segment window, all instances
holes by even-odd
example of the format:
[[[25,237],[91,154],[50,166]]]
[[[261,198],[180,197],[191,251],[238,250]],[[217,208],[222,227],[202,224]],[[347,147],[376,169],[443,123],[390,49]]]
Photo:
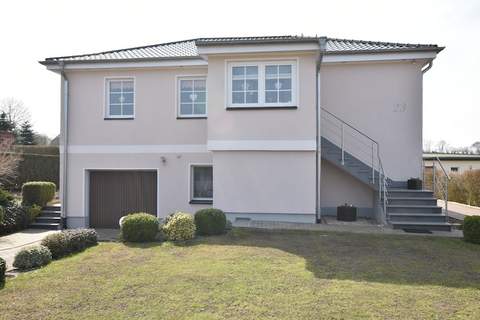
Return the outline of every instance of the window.
[[[106,112],[107,118],[134,118],[134,80],[131,78],[126,78],[124,79],[107,79],[107,108]]]
[[[211,202],[213,198],[213,167],[210,165],[192,165],[191,170],[191,197],[192,201],[206,201]]]
[[[278,61],[274,62],[259,62],[253,63],[241,62],[229,63],[229,74],[228,107],[234,108],[263,107],[295,107],[296,101],[296,88],[295,84],[296,78],[296,62],[292,61]]]
[[[451,172],[458,172],[459,168],[457,167],[451,167]]]
[[[204,77],[193,78],[180,78],[178,86],[179,88],[179,98],[178,117],[205,117],[207,113],[206,104],[206,78]]]

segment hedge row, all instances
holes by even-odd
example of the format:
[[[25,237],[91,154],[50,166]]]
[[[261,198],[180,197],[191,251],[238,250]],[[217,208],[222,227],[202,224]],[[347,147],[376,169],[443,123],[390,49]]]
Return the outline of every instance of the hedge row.
[[[59,185],[59,155],[35,154],[23,153],[25,154],[21,154],[21,159],[18,166],[16,177],[11,181],[5,183],[4,187],[10,190],[19,190],[23,184],[29,181],[49,181]]]
[[[50,201],[54,198],[56,189],[56,185],[52,182],[38,181],[31,181],[23,184],[22,189],[22,201],[23,205],[29,206],[34,204],[42,207],[46,205]]]
[[[94,245],[98,243],[97,235],[96,231],[92,229],[68,229],[61,232],[56,233],[49,235],[42,240],[41,244],[49,249],[51,253],[53,259],[58,259],[62,257],[73,253],[82,251],[87,248]]]

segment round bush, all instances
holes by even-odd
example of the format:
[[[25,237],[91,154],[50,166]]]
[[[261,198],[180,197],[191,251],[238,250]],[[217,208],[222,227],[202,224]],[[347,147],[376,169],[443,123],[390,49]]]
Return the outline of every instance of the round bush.
[[[224,233],[226,228],[226,217],[223,211],[218,209],[212,208],[202,209],[196,212],[194,217],[197,233],[201,235],[216,235]]]
[[[49,235],[42,239],[41,244],[49,249],[51,253],[53,259],[58,259],[69,254],[69,246],[67,237],[64,232],[54,233]]]
[[[480,216],[468,216],[464,218],[463,228],[463,232],[465,241],[477,244],[480,244]]]
[[[182,241],[192,239],[194,238],[196,229],[195,223],[192,215],[187,213],[178,212],[169,218],[167,223],[164,225],[163,230],[168,240],[177,241]]]
[[[40,245],[41,246],[32,247],[23,249],[17,253],[14,259],[13,266],[21,270],[34,268],[46,265],[52,260],[52,255],[48,248]]]
[[[5,279],[6,265],[6,261],[2,258],[0,256],[0,284],[4,283]]]
[[[122,225],[121,229],[122,237],[125,241],[136,242],[145,242],[154,241],[156,235],[158,231],[159,222],[155,216],[147,213],[135,213],[126,216],[126,218],[122,221]]]
[[[22,193],[23,205],[28,206],[35,204],[42,207],[46,205],[50,201],[54,198],[56,189],[56,185],[52,182],[38,181],[28,182],[23,184],[22,189]]]

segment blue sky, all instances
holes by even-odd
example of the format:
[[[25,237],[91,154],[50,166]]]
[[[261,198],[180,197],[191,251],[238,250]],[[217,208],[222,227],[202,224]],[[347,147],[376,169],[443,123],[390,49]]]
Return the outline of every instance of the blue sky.
[[[434,62],[434,67],[424,76],[424,140],[438,141],[442,139],[454,146],[469,145],[480,139],[480,82],[478,78],[480,71],[480,1],[461,0],[413,1],[408,0],[396,1],[260,1],[244,0],[240,2],[222,1],[158,1],[136,0],[69,1],[53,0],[33,1],[17,0],[13,1],[2,1],[0,27],[2,31],[0,57],[0,99],[12,97],[23,101],[30,110],[35,129],[52,137],[59,133],[59,76],[45,70],[37,61],[50,56],[67,55],[158,43],[205,36],[276,35],[290,34],[323,35],[331,37],[400,42],[423,43],[435,43],[447,47]]]

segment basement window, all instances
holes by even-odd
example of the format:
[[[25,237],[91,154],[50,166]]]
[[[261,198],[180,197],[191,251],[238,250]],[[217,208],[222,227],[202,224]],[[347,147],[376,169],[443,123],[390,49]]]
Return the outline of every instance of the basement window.
[[[192,165],[191,168],[190,178],[191,180],[191,203],[200,203],[211,204],[213,199],[213,167],[210,165]]]

